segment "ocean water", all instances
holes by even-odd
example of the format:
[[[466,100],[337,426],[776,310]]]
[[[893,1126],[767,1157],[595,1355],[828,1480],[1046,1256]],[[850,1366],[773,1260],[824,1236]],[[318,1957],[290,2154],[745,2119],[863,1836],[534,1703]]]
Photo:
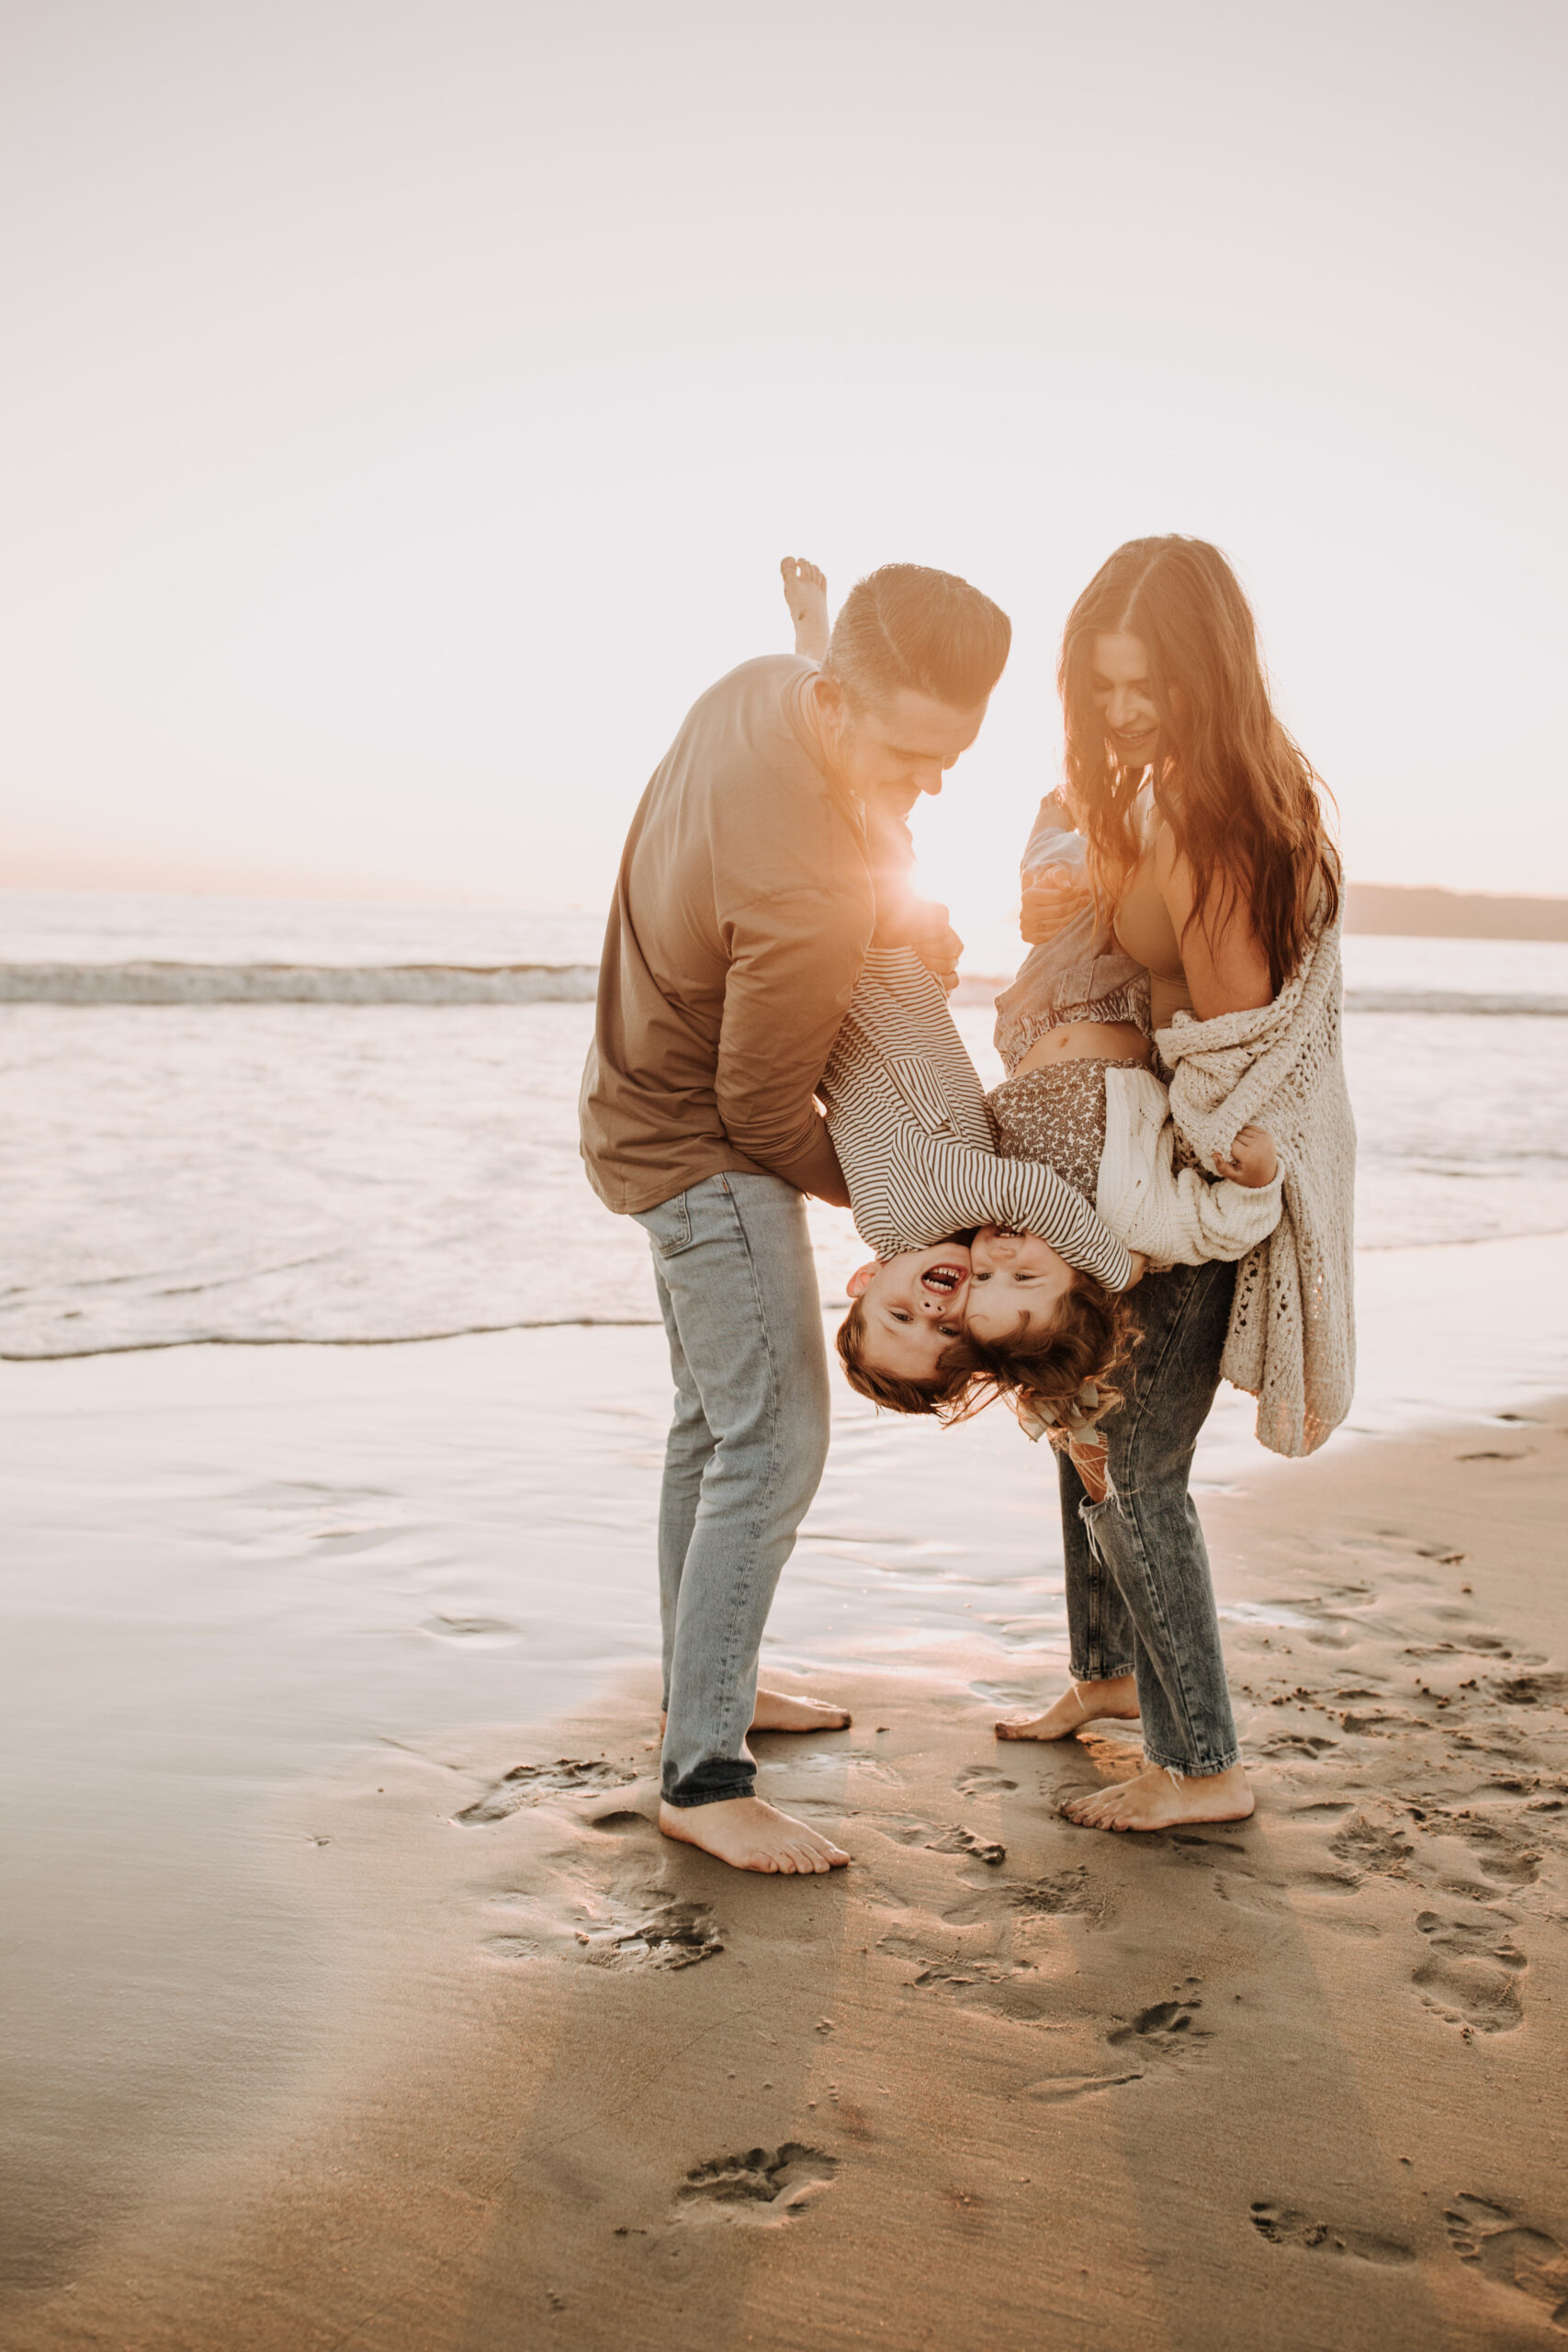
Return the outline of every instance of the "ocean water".
[[[378,903],[0,891],[0,1198],[5,1201],[0,1356],[44,1358],[200,1340],[373,1342],[519,1326],[656,1319],[641,1231],[600,1208],[578,1159],[574,1105],[589,1034],[601,915]],[[1357,1238],[1374,1250],[1568,1230],[1568,944],[1353,938],[1347,941],[1347,1065],[1360,1132]],[[832,1302],[863,1253],[845,1214],[812,1204],[823,1297]],[[987,1080],[1000,1074],[989,1044],[995,981],[966,974],[956,1018]]]

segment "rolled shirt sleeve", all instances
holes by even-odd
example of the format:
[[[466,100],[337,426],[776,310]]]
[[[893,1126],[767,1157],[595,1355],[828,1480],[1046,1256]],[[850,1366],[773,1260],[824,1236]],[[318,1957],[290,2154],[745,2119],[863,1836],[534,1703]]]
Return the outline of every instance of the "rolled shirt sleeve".
[[[753,903],[736,913],[726,927],[729,956],[716,1080],[716,1110],[729,1142],[749,1159],[806,1190],[816,1190],[827,1170],[838,1169],[815,1098],[863,960],[863,945],[833,919],[833,910],[818,892],[798,892]]]

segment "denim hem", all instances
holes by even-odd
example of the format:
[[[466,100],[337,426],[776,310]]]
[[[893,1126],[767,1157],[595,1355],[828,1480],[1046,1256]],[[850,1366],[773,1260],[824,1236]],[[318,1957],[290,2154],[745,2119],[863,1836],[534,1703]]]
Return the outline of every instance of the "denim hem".
[[[1108,1680],[1134,1676],[1135,1671],[1135,1661],[1130,1656],[1124,1664],[1111,1663],[1101,1666],[1097,1671],[1069,1660],[1069,1676],[1074,1684]]]
[[[708,1804],[752,1795],[754,1792],[752,1783],[748,1780],[731,1787],[705,1790],[698,1792],[684,1794],[661,1792],[661,1802],[679,1809],[691,1809]]]
[[[1240,1761],[1239,1748],[1235,1748],[1218,1761],[1197,1763],[1179,1758],[1168,1758],[1155,1754],[1145,1742],[1145,1765],[1176,1772],[1185,1780],[1198,1780],[1216,1776],[1232,1768]]]

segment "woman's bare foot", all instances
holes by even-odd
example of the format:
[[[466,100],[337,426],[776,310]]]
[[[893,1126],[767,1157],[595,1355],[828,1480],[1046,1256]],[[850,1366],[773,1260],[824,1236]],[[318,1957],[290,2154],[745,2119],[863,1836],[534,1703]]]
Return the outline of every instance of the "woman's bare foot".
[[[695,1846],[735,1868],[773,1874],[816,1874],[847,1864],[851,1857],[820,1835],[756,1797],[745,1797],[681,1809],[660,1802],[658,1825],[665,1836]]]
[[[750,1732],[796,1732],[836,1731],[850,1728],[852,1719],[849,1710],[826,1702],[761,1689],[757,1690]]]
[[[817,566],[805,560],[786,557],[780,565],[787,605],[795,631],[795,652],[819,663],[827,652],[830,634],[825,575]]]
[[[1218,1774],[1199,1778],[1183,1778],[1154,1766],[1119,1785],[1067,1800],[1059,1810],[1079,1826],[1111,1831],[1156,1831],[1187,1824],[1241,1820],[1252,1815],[1256,1801],[1239,1764]]]
[[[1105,1680],[1074,1683],[1043,1713],[1034,1716],[1021,1714],[998,1720],[995,1734],[1000,1739],[1053,1741],[1074,1735],[1086,1724],[1098,1719],[1137,1720],[1139,1712],[1134,1678],[1131,1674]]]

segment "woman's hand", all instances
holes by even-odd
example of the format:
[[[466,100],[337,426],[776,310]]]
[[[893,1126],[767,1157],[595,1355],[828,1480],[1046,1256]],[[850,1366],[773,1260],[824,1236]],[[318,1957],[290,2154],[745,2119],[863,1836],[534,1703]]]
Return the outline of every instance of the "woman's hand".
[[[1057,865],[1025,872],[1020,922],[1022,937],[1032,946],[1048,943],[1091,903],[1092,895],[1087,883],[1066,865]]]

